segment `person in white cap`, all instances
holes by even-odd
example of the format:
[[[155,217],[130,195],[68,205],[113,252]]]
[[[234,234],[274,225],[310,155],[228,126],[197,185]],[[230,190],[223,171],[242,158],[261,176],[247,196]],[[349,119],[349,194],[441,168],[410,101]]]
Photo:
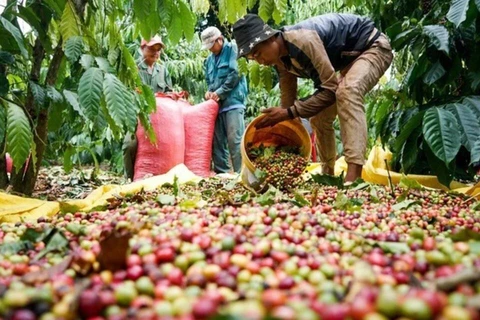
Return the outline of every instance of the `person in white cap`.
[[[218,102],[220,106],[219,113],[215,124],[212,159],[215,173],[225,173],[230,171],[230,162],[229,155],[233,166],[233,171],[239,173],[241,169],[241,154],[240,147],[241,141],[245,128],[244,115],[246,98],[248,90],[245,76],[240,75],[238,71],[237,56],[237,46],[233,43],[227,41],[223,36],[219,29],[215,27],[208,27],[201,33],[202,49],[212,51],[206,60],[204,65],[208,90],[205,95],[205,99],[212,99]]]
[[[137,63],[139,75],[143,84],[150,86],[154,93],[162,93],[172,91],[172,83],[166,67],[158,62],[162,50],[165,46],[160,37],[161,36],[156,35],[147,42],[144,38],[141,42],[141,46],[142,58]],[[127,133],[123,142],[124,166],[125,176],[133,181],[134,173],[134,167],[138,145],[135,133],[136,129],[133,133]]]

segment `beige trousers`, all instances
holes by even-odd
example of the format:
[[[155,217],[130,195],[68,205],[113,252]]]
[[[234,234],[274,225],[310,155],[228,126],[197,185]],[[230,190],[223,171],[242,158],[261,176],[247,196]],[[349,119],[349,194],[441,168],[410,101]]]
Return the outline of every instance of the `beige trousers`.
[[[321,163],[328,168],[333,169],[336,161],[336,152],[335,133],[333,127],[333,123],[338,113],[340,126],[341,138],[343,145],[346,162],[360,165],[364,165],[367,142],[367,126],[364,105],[364,97],[375,85],[391,64],[393,57],[391,46],[385,35],[381,34],[369,49],[365,51],[347,67],[340,71],[339,84],[336,93],[336,103],[309,119],[316,134],[317,139],[316,143]]]

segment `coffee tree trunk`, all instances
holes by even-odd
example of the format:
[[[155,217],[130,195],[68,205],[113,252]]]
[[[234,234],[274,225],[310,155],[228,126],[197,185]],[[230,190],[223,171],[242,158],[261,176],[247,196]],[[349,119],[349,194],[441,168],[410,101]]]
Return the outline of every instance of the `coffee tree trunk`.
[[[38,174],[43,158],[46,147],[48,130],[48,115],[49,107],[41,109],[38,113],[35,107],[35,101],[30,87],[25,104],[25,109],[28,113],[33,128],[36,159],[34,164],[32,158],[16,173],[12,171],[11,183],[14,192],[28,195],[32,195]],[[45,85],[54,86],[58,77],[58,73],[61,63],[65,56],[62,47],[64,41],[60,40],[56,47],[48,68]],[[33,55],[34,60],[30,76],[30,80],[34,81],[38,81],[43,60],[45,56],[45,49],[38,38],[35,43]],[[84,12],[87,0],[73,0],[78,17],[83,17]]]
[[[13,187],[13,191],[27,195],[31,195],[34,189],[39,169],[40,169],[46,147],[48,128],[48,112],[49,108],[44,108],[39,112],[38,116],[35,116],[34,110],[34,101],[31,92],[29,92],[26,105],[26,109],[33,120],[34,132],[34,141],[36,149],[36,163],[32,163],[33,159],[26,163],[18,173],[12,173],[12,179],[11,183]],[[62,49],[62,41],[60,41],[55,49],[55,51],[48,70],[46,80],[46,85],[53,86],[55,83],[57,78],[60,65],[64,57],[64,53]],[[31,72],[36,72],[35,65]]]

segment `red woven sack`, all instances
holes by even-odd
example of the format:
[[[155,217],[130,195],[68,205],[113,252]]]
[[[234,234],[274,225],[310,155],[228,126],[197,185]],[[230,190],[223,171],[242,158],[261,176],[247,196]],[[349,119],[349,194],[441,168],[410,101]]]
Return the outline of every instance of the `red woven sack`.
[[[218,103],[213,100],[209,100],[193,106],[187,103],[182,104],[185,132],[185,151],[184,164],[195,174],[203,177],[207,177],[212,175],[210,168],[211,164],[212,147],[215,123],[219,108]]]
[[[151,143],[144,129],[139,122],[136,134],[138,145],[135,167],[134,180],[138,180],[148,176],[164,174],[175,166],[184,162],[185,146],[185,133],[181,102],[177,101],[178,95],[161,94],[157,94],[156,99],[157,111],[151,115],[151,123],[157,138],[156,145]]]

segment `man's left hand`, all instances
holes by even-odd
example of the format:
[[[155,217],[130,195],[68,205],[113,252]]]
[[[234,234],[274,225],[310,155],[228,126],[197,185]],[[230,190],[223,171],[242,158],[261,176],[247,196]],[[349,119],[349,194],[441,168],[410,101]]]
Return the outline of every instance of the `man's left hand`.
[[[290,119],[287,109],[279,107],[274,107],[263,110],[262,113],[266,115],[254,126],[258,129],[266,127],[274,126],[276,124],[283,121]]]
[[[216,92],[212,92],[210,98],[217,102],[220,100],[220,99],[217,93]]]

